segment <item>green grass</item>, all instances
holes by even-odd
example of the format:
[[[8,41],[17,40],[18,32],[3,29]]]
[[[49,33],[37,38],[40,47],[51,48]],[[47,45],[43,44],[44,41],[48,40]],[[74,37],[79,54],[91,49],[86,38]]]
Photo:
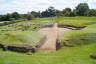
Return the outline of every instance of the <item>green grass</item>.
[[[31,55],[30,55],[19,53],[9,51],[3,52],[5,51],[0,50],[0,64],[96,64],[96,60],[91,58],[90,59],[90,54],[94,53],[95,52],[96,52],[95,48],[96,50],[96,44],[90,44],[92,45],[88,45],[77,47],[68,48],[66,47],[59,49],[61,50],[56,51],[44,52],[40,51]]]
[[[36,23],[36,24],[32,22],[28,21],[29,22],[22,21],[24,22],[20,22],[8,25],[0,27],[0,31],[14,31],[23,30],[27,30],[31,31],[35,29],[33,28],[39,28],[40,26],[40,25]]]
[[[3,26],[12,24],[24,21],[22,20],[12,20],[10,21],[2,21],[0,22],[0,26]]]
[[[13,23],[15,24],[8,25],[1,27],[0,26],[0,30],[8,31],[9,29],[9,31],[18,30],[22,30],[22,28],[26,27],[30,27],[26,29],[29,30],[34,30],[34,28],[38,28],[46,25],[53,24],[54,22],[58,22],[60,24],[64,24],[76,26],[87,26],[92,24],[96,24],[96,17],[54,17],[52,18],[37,18],[30,21],[22,21],[22,22],[18,20],[20,22]],[[32,25],[32,23],[35,23],[35,25]],[[52,21],[52,19],[53,19],[53,20]],[[2,22],[1,21],[1,23],[2,23]]]
[[[52,23],[56,22],[60,24],[64,24],[76,26],[85,26],[90,25],[95,23],[96,25],[96,17],[82,17],[78,16],[80,17],[76,16],[78,17],[55,17],[49,18],[51,17],[47,18],[38,18],[31,21],[37,23],[38,23],[42,26],[50,24],[54,24]]]
[[[76,45],[80,45],[92,43],[96,43],[96,32],[95,27],[96,29],[96,24],[91,24],[93,25],[90,25],[87,27],[81,30],[75,30],[67,32],[66,31],[63,35],[62,34],[59,38],[62,43],[72,44]],[[67,41],[66,42],[66,40],[67,40]]]
[[[32,31],[11,31],[7,32],[5,34],[1,35],[0,36],[0,41],[5,43],[9,43],[14,44],[12,43],[19,44],[26,44],[35,45],[44,37],[42,35]]]
[[[80,17],[76,16],[78,17],[57,17],[49,18],[51,17],[47,18],[39,18],[32,20],[32,22],[44,24],[46,25],[46,22],[48,24],[52,23],[57,22],[60,24],[64,24],[76,26],[86,26],[92,24],[94,24],[95,23],[96,25],[96,17],[84,17],[80,16],[82,17],[78,16]]]
[[[54,24],[55,20],[54,19],[56,18],[52,17],[53,18],[48,17],[50,18],[39,18],[32,20],[32,22],[37,23],[41,26],[40,27],[47,25],[51,25]]]
[[[96,60],[91,58],[90,59],[90,54],[95,53],[96,53],[96,17],[54,17],[52,22],[52,18],[38,18],[31,21],[25,22],[20,22],[10,25],[0,27],[0,41],[2,41],[8,43],[16,43],[21,44],[19,43],[28,44],[34,45],[38,42],[43,38],[43,36],[33,31],[30,30],[34,28],[35,27],[39,27],[49,24],[53,24],[54,22],[54,21],[59,23],[60,24],[66,24],[76,26],[87,26],[87,27],[81,30],[75,30],[67,32],[64,32],[64,34],[59,36],[59,38],[61,42],[61,43],[65,43],[65,40],[70,40],[66,42],[69,44],[81,45],[83,46],[69,47],[65,47],[63,46],[60,50],[56,51],[45,51],[47,52],[41,51],[36,51],[38,52],[31,54],[33,55],[29,55],[21,53],[9,51],[2,51],[0,48],[0,64],[96,64]],[[17,29],[24,27],[24,26],[28,26],[32,23],[36,23],[36,25],[32,25],[27,29],[29,30],[21,31]],[[4,30],[6,31],[1,31]]]
[[[51,17],[47,18],[37,18],[32,20],[32,22],[38,23],[44,21],[52,21],[53,18],[49,18]]]
[[[96,25],[96,17],[56,17],[55,20],[60,24],[64,24],[76,26],[85,26],[90,24],[94,24],[95,23]]]

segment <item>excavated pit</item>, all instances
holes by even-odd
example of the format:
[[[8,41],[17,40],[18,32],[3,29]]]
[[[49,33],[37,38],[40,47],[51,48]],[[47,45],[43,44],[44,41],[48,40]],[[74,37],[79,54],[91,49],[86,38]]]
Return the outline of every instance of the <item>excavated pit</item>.
[[[85,26],[81,27],[72,26],[68,25],[65,25],[61,24],[63,25],[59,25],[56,23],[53,25],[46,26],[42,28],[39,30],[38,29],[38,33],[39,33],[45,36],[46,38],[46,40],[44,40],[42,45],[40,46],[39,50],[56,50],[60,48],[60,43],[58,39],[58,36],[64,33],[65,32],[75,30],[79,30],[83,28],[85,28]]]
[[[47,25],[40,28],[37,32],[45,36],[39,43],[38,42],[36,46],[27,45],[21,44],[22,45],[17,44],[13,44],[11,45],[0,43],[0,48],[3,48],[3,50],[7,50],[6,49],[15,51],[20,52],[35,52],[37,50],[57,50],[61,47],[60,44],[61,46],[59,39],[58,41],[58,36],[64,33],[65,32],[75,30],[79,30],[84,28],[87,26],[79,27],[73,26],[61,24],[62,25],[58,25],[56,22],[54,25]]]
[[[60,43],[58,39],[58,36],[62,34],[67,31],[71,31],[73,29],[62,28],[58,27],[58,24],[56,23],[52,26],[54,27],[41,28],[43,29],[38,30],[38,34],[39,33],[45,36],[46,36],[46,40],[45,40],[43,45],[38,49],[40,50],[56,50],[60,47]]]

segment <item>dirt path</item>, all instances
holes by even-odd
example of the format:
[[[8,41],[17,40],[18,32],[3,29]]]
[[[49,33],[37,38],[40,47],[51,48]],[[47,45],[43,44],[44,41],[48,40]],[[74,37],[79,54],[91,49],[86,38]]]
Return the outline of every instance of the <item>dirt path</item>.
[[[55,27],[49,28],[44,28],[39,30],[38,32],[41,34],[45,35],[47,38],[45,42],[44,41],[44,46],[43,44],[40,48],[40,50],[56,50],[56,40],[58,36],[59,35],[65,32],[66,31],[70,31],[70,29],[62,28],[58,28],[57,25],[59,24],[55,23],[54,26]]]

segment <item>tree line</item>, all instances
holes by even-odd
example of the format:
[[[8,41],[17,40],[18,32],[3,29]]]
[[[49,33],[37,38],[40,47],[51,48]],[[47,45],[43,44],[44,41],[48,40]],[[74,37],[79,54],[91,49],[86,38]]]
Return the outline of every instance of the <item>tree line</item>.
[[[14,20],[20,19],[31,20],[35,18],[49,17],[62,16],[68,17],[79,16],[96,16],[96,9],[90,9],[87,3],[81,3],[77,5],[76,8],[72,10],[71,8],[66,8],[62,10],[58,10],[51,6],[49,8],[44,11],[40,12],[39,10],[39,12],[33,11],[26,14],[19,14],[18,12],[14,12],[10,14],[0,15],[0,21],[8,21],[12,20],[16,19]]]

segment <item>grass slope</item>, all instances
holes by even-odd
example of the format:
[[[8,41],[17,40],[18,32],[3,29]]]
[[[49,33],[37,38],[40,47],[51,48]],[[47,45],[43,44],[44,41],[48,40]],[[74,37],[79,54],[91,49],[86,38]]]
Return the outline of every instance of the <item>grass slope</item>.
[[[14,44],[12,43],[19,44],[29,44],[34,45],[38,43],[43,37],[43,36],[35,32],[29,31],[10,31],[0,36],[0,41],[3,42],[7,43],[11,43]]]
[[[36,28],[40,27],[39,24],[36,24],[32,22],[28,21],[29,22],[25,21],[21,21],[23,22],[20,22],[8,25],[0,27],[0,31],[12,31],[25,30],[34,30],[34,28]]]
[[[62,35],[59,37],[60,41],[64,44],[67,44],[80,45],[92,43],[96,43],[96,29],[95,31],[96,27],[96,24],[92,24],[94,25],[89,25],[89,26],[81,30],[76,30],[68,32],[66,32]]]

